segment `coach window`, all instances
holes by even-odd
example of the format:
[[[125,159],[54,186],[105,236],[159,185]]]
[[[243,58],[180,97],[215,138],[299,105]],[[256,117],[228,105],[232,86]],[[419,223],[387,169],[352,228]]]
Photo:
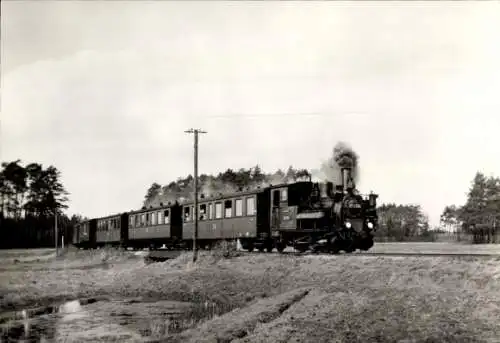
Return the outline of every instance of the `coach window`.
[[[130,216],[129,219],[129,226],[133,226],[134,224],[134,216]]]
[[[286,201],[288,200],[288,193],[286,188],[284,189],[282,189],[281,192],[281,201],[285,202]]]
[[[159,211],[158,214],[158,224],[163,224],[164,222],[163,211]]]
[[[205,204],[201,204],[199,208],[199,218],[200,220],[204,220],[207,219],[207,205]]]
[[[224,203],[225,214],[225,218],[231,218],[232,216],[232,200],[226,200]]]
[[[170,221],[169,218],[170,220],[169,215],[169,211],[167,208],[164,212],[164,222],[165,224],[169,224]]]
[[[215,205],[215,218],[217,219],[221,219],[222,217],[222,203],[220,202],[216,202]]]
[[[146,226],[146,214],[141,214],[141,226]]]
[[[208,206],[208,215],[210,220],[212,220],[214,216],[213,209],[213,203],[210,203]]]
[[[236,199],[235,202],[235,216],[237,216],[238,217],[243,215],[243,203],[242,199]]]
[[[152,225],[156,225],[157,223],[157,212],[153,212],[152,214],[151,212],[152,220]]]
[[[184,210],[184,218],[186,222],[190,220],[191,218],[191,216],[190,207],[185,207]]]
[[[246,206],[247,210],[246,214],[251,216],[255,214],[255,200],[253,197],[249,197],[247,198],[246,199]]]

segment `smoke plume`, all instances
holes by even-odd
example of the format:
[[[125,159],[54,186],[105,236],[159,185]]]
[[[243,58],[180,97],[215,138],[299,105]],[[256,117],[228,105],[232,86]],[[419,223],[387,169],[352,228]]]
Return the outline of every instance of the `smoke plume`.
[[[338,185],[342,183],[341,174],[341,168],[351,168],[353,180],[357,183],[359,175],[359,167],[358,162],[359,158],[356,152],[345,142],[338,142],[335,146],[331,157],[327,161],[323,162],[319,170],[317,169],[312,171],[313,181],[329,181]]]

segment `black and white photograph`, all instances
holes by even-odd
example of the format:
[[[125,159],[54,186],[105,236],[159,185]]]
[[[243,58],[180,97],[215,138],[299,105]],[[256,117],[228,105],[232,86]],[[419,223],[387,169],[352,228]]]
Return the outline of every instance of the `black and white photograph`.
[[[134,0],[5,0],[1,2],[0,149],[0,342],[308,343],[500,343],[500,1],[450,1]]]

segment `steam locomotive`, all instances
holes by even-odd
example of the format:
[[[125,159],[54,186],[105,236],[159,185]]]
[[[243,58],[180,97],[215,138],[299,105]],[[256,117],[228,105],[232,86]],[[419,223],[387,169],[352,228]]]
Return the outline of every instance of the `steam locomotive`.
[[[210,249],[213,245],[221,241],[239,240],[242,248],[251,251],[255,249],[270,252],[274,249],[282,253],[286,247],[292,247],[302,252],[308,251],[336,253],[343,251],[348,253],[358,250],[369,250],[373,245],[373,238],[378,222],[376,204],[377,194],[360,195],[356,189],[350,168],[342,168],[341,173],[341,184],[304,181],[287,184],[273,185],[252,190],[241,190],[232,194],[207,197],[201,195],[198,201],[198,233],[196,241],[200,248]],[[80,248],[93,248],[110,245],[139,249],[144,248],[189,249],[193,247],[194,223],[194,201],[176,202],[149,208],[88,220],[77,225],[72,244]]]

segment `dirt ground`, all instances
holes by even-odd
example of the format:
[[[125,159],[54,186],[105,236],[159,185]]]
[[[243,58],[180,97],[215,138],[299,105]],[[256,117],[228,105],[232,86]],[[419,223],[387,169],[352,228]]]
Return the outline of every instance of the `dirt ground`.
[[[175,301],[205,304],[198,311],[211,313],[193,314],[197,319],[179,333],[165,330],[149,341],[163,342],[435,342],[500,342],[500,257],[485,258],[465,257],[392,257],[370,256],[292,256],[275,254],[235,256],[226,260],[213,253],[202,252],[196,266],[190,263],[191,253],[186,253],[174,260],[146,265],[141,258],[130,253],[98,252],[72,252],[59,259],[33,259],[31,255],[27,260],[0,266],[0,311],[43,305],[58,301],[89,297],[139,298],[143,301]]]

